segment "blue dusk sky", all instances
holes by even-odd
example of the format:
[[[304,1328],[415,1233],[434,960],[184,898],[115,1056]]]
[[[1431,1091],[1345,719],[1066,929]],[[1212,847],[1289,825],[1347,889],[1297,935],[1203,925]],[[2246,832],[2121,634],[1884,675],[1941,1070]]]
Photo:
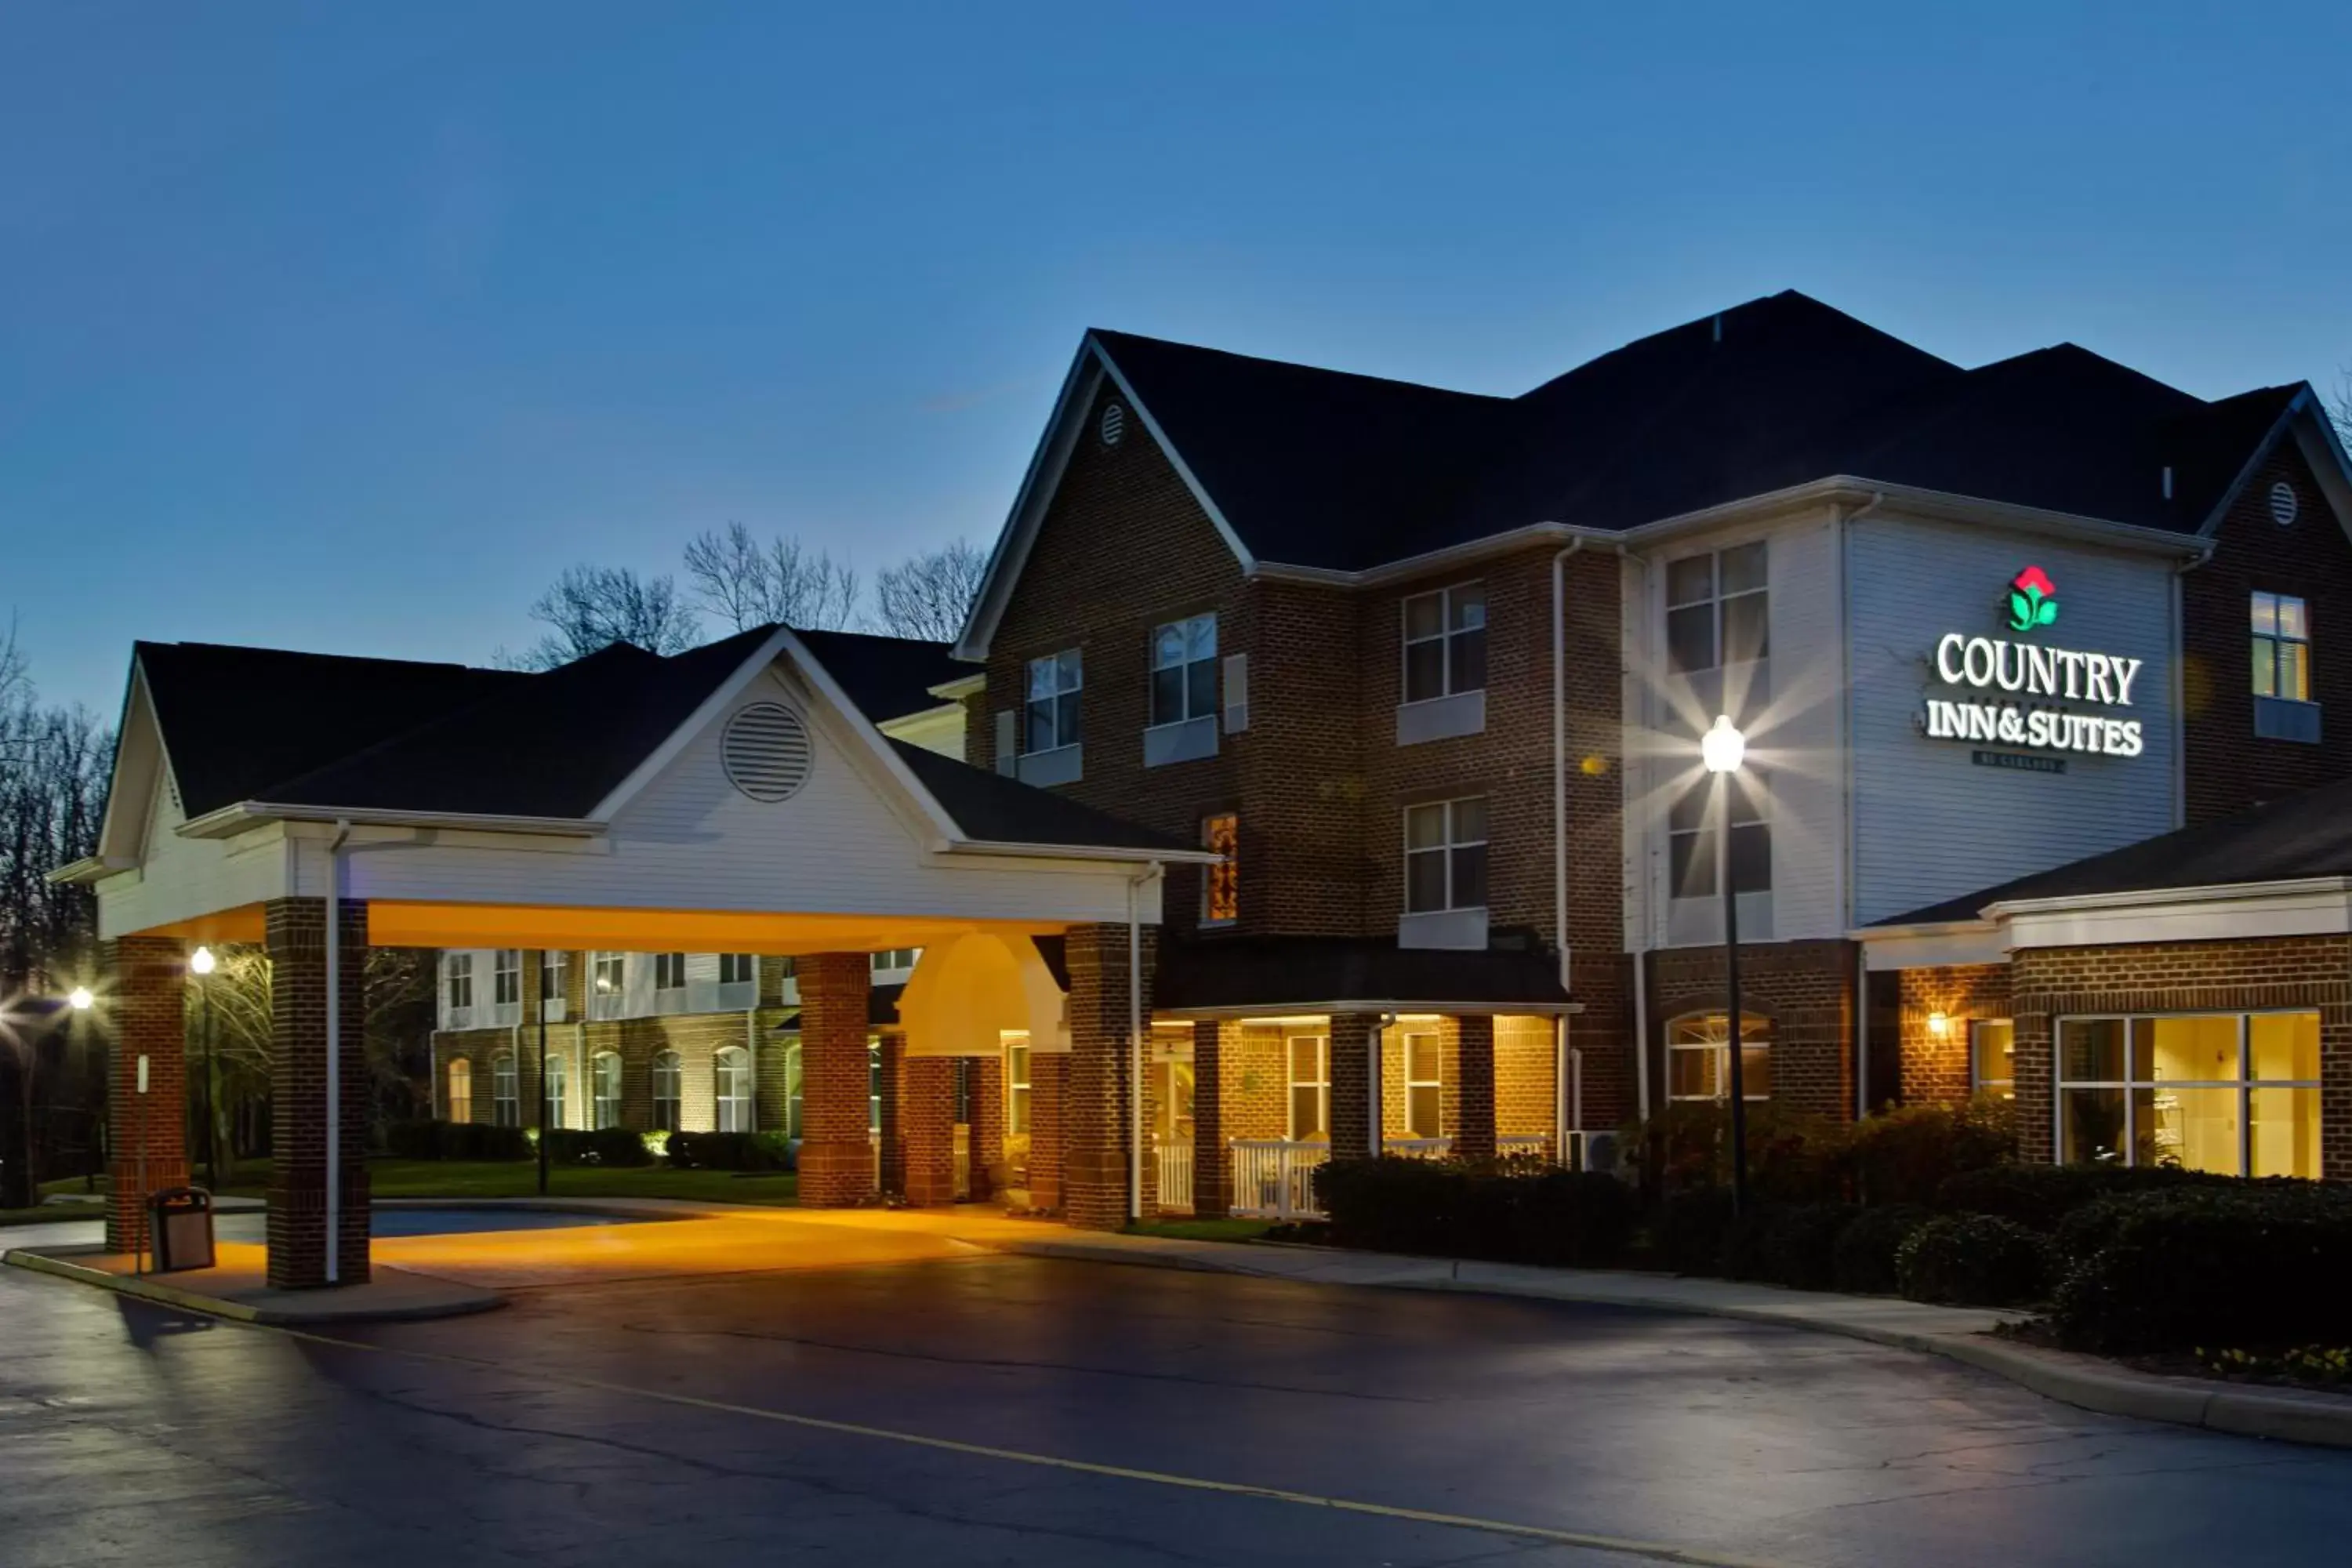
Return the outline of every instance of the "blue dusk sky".
[[[355,5],[13,0],[0,22],[0,587],[45,696],[114,710],[132,638],[200,639],[476,662],[533,639],[525,606],[562,566],[583,561],[670,572],[687,537],[731,521],[797,535],[866,568],[999,526],[1080,332],[1094,324],[1462,388],[1509,395],[1635,336],[1790,286],[1966,364],[2070,339],[2208,397],[2301,378],[2332,388],[2352,350],[2352,5],[1612,5],[701,4],[630,0]]]

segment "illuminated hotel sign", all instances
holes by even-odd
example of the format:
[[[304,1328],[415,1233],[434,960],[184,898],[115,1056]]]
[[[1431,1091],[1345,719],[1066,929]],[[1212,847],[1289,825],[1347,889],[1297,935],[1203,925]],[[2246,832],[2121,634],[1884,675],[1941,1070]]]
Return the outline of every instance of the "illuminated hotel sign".
[[[1985,697],[1927,698],[1919,721],[1927,738],[2015,747],[2032,751],[2137,756],[2145,750],[2140,719],[2075,710],[2075,705],[2129,710],[2143,659],[1950,632],[1937,640],[1933,656],[1936,675],[1945,686],[1986,693]],[[2056,624],[2059,607],[2054,585],[2040,567],[2028,567],[2011,584],[2006,602],[2009,630],[2026,633]]]

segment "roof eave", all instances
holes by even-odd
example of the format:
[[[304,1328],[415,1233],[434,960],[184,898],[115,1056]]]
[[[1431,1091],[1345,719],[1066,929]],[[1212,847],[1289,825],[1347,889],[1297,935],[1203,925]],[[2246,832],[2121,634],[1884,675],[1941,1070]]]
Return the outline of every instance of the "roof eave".
[[[944,852],[1037,858],[1087,860],[1139,864],[1219,864],[1224,858],[1217,852],[1188,847],[1147,847],[977,839],[955,837],[940,838],[935,847]]]
[[[1507,1016],[1580,1016],[1587,1005],[1577,1001],[1497,1000],[1494,999],[1336,998],[1327,999],[1192,1006],[1155,1006],[1150,1010],[1155,1017],[1211,1019],[1288,1016],[1330,1014],[1499,1013]]]
[[[180,825],[175,831],[181,837],[224,838],[254,827],[279,822],[310,822],[426,829],[462,830],[589,837],[604,835],[608,825],[589,819],[511,815],[321,805],[306,804],[244,801],[216,809]]]
[[[2220,901],[2244,902],[2296,895],[2352,893],[2352,877],[2337,875],[2231,884],[2211,884],[2009,900],[1988,904],[1983,914],[1988,921],[2006,921],[2017,916]]]

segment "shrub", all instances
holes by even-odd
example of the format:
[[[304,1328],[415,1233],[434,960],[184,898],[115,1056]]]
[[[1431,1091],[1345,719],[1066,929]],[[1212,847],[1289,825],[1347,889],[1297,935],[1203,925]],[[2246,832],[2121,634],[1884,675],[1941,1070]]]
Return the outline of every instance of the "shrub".
[[[2053,1165],[2011,1163],[1958,1174],[1947,1180],[1937,1190],[1936,1203],[1939,1208],[1996,1215],[2043,1232],[2054,1232],[2068,1214],[2109,1195],[2171,1192],[2191,1187],[2229,1187],[2242,1184],[2239,1179],[2169,1166],[2125,1167],[2093,1163]]]
[[[794,1169],[791,1142],[783,1134],[772,1132],[678,1132],[669,1133],[666,1146],[666,1156],[672,1168],[744,1172],[778,1172]]]
[[[1632,1243],[1637,1201],[1631,1188],[1612,1175],[1507,1164],[1486,1167],[1383,1156],[1328,1163],[1316,1172],[1317,1191],[1329,1222],[1328,1238],[1338,1245],[1381,1250],[1443,1254],[1559,1266],[1599,1266],[1621,1260]]]
[[[551,1130],[544,1134],[551,1164],[611,1167],[643,1166],[652,1164],[652,1156],[641,1134],[624,1128],[591,1130]]]
[[[1782,1206],[1759,1198],[1751,1192],[1748,1206],[1729,1221],[1725,1230],[1717,1267],[1706,1271],[1732,1279],[1763,1281],[1772,1279],[1768,1250],[1769,1235]]]
[[[2194,1185],[2111,1200],[2098,1215],[2106,1234],[2095,1243],[2077,1230],[2067,1238],[2080,1252],[2053,1293],[2052,1321],[2061,1344],[2118,1355],[2221,1346],[2253,1349],[2352,1342],[2352,1193],[2314,1185],[2242,1183],[2224,1188]]]
[[[1848,1131],[1839,1121],[1757,1102],[1748,1105],[1745,1121],[1750,1192],[1766,1200],[1793,1203],[1829,1201],[1844,1196],[1843,1154]],[[1727,1187],[1731,1175],[1728,1105],[1711,1102],[1673,1103],[1633,1130],[1633,1143],[1644,1186],[1655,1195],[1706,1186]]]
[[[1933,1219],[1912,1233],[1896,1251],[1896,1274],[1901,1294],[1911,1300],[1948,1304],[1993,1307],[2023,1305],[2042,1299],[2048,1276],[2048,1243],[2042,1236],[2010,1220],[1985,1215],[1950,1215]]]
[[[395,1158],[417,1160],[519,1161],[533,1157],[530,1135],[520,1128],[432,1121],[392,1122],[384,1131],[386,1152]]]
[[[2000,1166],[2015,1156],[2014,1109],[2005,1102],[1983,1097],[1959,1106],[1925,1105],[1893,1108],[1856,1122],[1846,1140],[1843,1161],[1855,1199],[1866,1204],[1927,1204],[1935,1201],[1939,1185],[1958,1175]]]
[[[1679,1273],[1713,1275],[1721,1271],[1726,1242],[1732,1222],[1732,1198],[1727,1187],[1697,1187],[1671,1195],[1658,1211],[1654,1237],[1656,1248],[1667,1267]]]
[[[1848,1204],[1789,1205],[1770,1213],[1762,1245],[1764,1278],[1792,1288],[1819,1290],[1832,1289],[1835,1275],[1834,1261],[1837,1241],[1862,1211]]]
[[[1894,1294],[1898,1289],[1896,1260],[1898,1250],[1913,1233],[1934,1217],[1931,1210],[1917,1205],[1890,1205],[1861,1209],[1837,1237],[1832,1258],[1832,1284],[1838,1290],[1871,1294]]]

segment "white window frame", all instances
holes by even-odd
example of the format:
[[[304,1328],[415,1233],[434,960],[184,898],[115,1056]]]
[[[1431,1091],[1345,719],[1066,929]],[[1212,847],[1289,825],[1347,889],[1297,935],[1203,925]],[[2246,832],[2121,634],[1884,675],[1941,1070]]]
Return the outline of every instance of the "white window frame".
[[[723,986],[755,984],[758,976],[757,956],[751,953],[722,952],[718,955],[718,984]]]
[[[1080,743],[1083,731],[1083,650],[1071,648],[1028,660],[1024,668],[1024,694],[1018,736],[1018,752],[1026,755],[1065,749]],[[1047,723],[1049,744],[1034,744],[1041,708]],[[1041,696],[1041,676],[1046,684]],[[1063,722],[1066,702],[1067,723]]]
[[[655,1131],[675,1131],[682,1129],[683,1095],[683,1058],[676,1049],[666,1049],[656,1054],[649,1067],[652,1121]]]
[[[2013,1020],[2009,1017],[1969,1019],[1967,1025],[1969,1082],[1971,1094],[1998,1093],[2004,1100],[2015,1100],[2015,1039]],[[1982,1075],[1980,1044],[1987,1033],[1994,1029],[2009,1030],[2008,1058],[2010,1076],[2004,1079],[1989,1078]]]
[[[1435,1028],[1422,1026],[1400,1030],[1402,1058],[1401,1068],[1404,1089],[1404,1120],[1408,1137],[1418,1139],[1430,1139],[1444,1137],[1443,1090],[1444,1073],[1442,1032]],[[1414,1076],[1414,1047],[1416,1041],[1428,1041],[1435,1076],[1425,1078]],[[1415,1103],[1420,1090],[1431,1090],[1435,1108],[1431,1125],[1425,1129],[1414,1121]]]
[[[1008,1136],[1027,1137],[1031,1131],[1033,1080],[1033,1056],[1031,1043],[1024,1039],[1005,1042],[1003,1047],[1005,1093],[1005,1130]]]
[[[752,1057],[748,1047],[732,1044],[714,1051],[712,1058],[713,1086],[713,1124],[716,1131],[730,1132],[750,1132],[755,1131],[756,1087]]]
[[[570,1076],[568,1058],[560,1051],[551,1050],[545,1055],[541,1085],[542,1118],[541,1125],[545,1131],[570,1131],[569,1102]]]
[[[2253,590],[2250,602],[2252,647],[2269,647],[2272,689],[2263,690],[2260,665],[2250,653],[2250,684],[2254,696],[2284,701],[2312,702],[2312,631],[2308,599],[2299,595]],[[2300,689],[2293,692],[2283,689],[2280,679],[2281,655],[2290,648],[2294,650]],[[2301,627],[2299,636],[2284,632],[2284,611],[2291,605]],[[2270,611],[2270,630],[2263,630],[2261,616],[2265,607]]]
[[[1483,819],[1490,806],[1487,795],[1466,795],[1434,801],[1413,803],[1403,807],[1401,823],[1404,858],[1402,892],[1404,913],[1423,914],[1486,909],[1491,889],[1491,828],[1483,825],[1476,837],[1458,837],[1458,807],[1475,803]],[[1415,856],[1439,856],[1444,868],[1444,898],[1442,903],[1425,908],[1414,907],[1412,867]],[[1483,852],[1481,881],[1490,884],[1475,903],[1459,901],[1457,895],[1455,853],[1473,847]],[[1438,844],[1416,847],[1412,842],[1412,826],[1415,813],[1442,809],[1444,839]]]
[[[592,954],[589,998],[592,1005],[600,999],[609,998],[611,1006],[619,1008],[626,991],[626,952],[617,951],[598,951]]]
[[[452,1012],[470,1009],[473,1005],[474,955],[470,951],[450,951],[444,953],[444,995],[446,1007]]]
[[[1148,729],[1163,729],[1202,719],[1215,719],[1219,712],[1218,676],[1219,672],[1217,613],[1210,611],[1154,626],[1150,645],[1150,687],[1147,692]],[[1157,694],[1160,672],[1170,669],[1181,670],[1182,711],[1171,716],[1160,713]],[[1193,708],[1194,667],[1205,667],[1208,671],[1206,698],[1197,711]],[[1161,644],[1163,634],[1172,631],[1177,634],[1181,657],[1171,661],[1162,657]],[[1205,648],[1199,647],[1196,634],[1205,629]]]
[[[687,990],[687,954],[682,952],[656,952],[652,955],[654,959],[654,988],[657,996]]]
[[[1773,891],[1771,823],[1766,805],[1769,793],[1758,771],[1751,768],[1735,775],[1701,775],[1691,783],[1682,799],[1700,802],[1696,826],[1676,826],[1674,805],[1670,805],[1665,817],[1668,852],[1665,868],[1669,899],[1692,901],[1718,899],[1731,872],[1733,843],[1760,833],[1763,842],[1763,884],[1737,889],[1743,899]],[[1677,848],[1685,840],[1693,843],[1693,856],[1711,842],[1712,853],[1706,858],[1707,878],[1705,887],[1688,891],[1674,871]],[[1717,790],[1727,793],[1731,820],[1728,833],[1719,830]]]
[[[520,1001],[521,950],[493,950],[493,1005],[499,1007],[519,1006]]]
[[[1474,580],[1406,596],[1400,601],[1400,692],[1404,702],[1431,701],[1487,689],[1485,646],[1487,631],[1487,600],[1484,581]],[[1412,689],[1411,668],[1412,649],[1433,641],[1441,645],[1439,690],[1415,697]],[[1457,676],[1457,640],[1474,634],[1481,640],[1480,677],[1475,685],[1463,683]],[[1437,630],[1416,636],[1412,629],[1412,606],[1435,600],[1438,609]],[[1474,626],[1454,626],[1456,598],[1475,595],[1478,618]]]
[[[590,1062],[590,1082],[592,1109],[591,1126],[598,1131],[622,1127],[625,1103],[623,1061],[618,1052],[607,1050],[595,1053]]]
[[[2062,1015],[2052,1021],[2053,1160],[2065,1161],[2068,1090],[2120,1089],[2125,1109],[2119,1144],[2125,1166],[2137,1165],[2137,1089],[2216,1089],[2238,1091],[2238,1176],[2251,1171],[2252,1150],[2252,1094],[2259,1089],[2308,1089],[2315,1096],[2323,1093],[2322,1078],[2283,1079],[2252,1078],[2252,1021],[2254,1017],[2318,1015],[2325,1028],[2324,1010],[2315,1005],[2268,1008],[2224,1008]],[[2137,1022],[2167,1019],[2233,1017],[2236,1021],[2239,1075],[2234,1080],[2135,1079],[2132,1075],[2131,1026]],[[2122,1079],[2072,1079],[2065,1075],[2065,1048],[2068,1025],[2116,1022],[2123,1026]]]
[[[1664,1022],[1665,1058],[1664,1088],[1669,1102],[1727,1104],[1729,1093],[1729,1027],[1727,1009],[1702,1008],[1673,1016]],[[1743,1062],[1743,1100],[1750,1105],[1770,1101],[1769,1069],[1776,1030],[1771,1018],[1744,1010],[1738,1033],[1745,1049],[1762,1052],[1768,1065],[1765,1089],[1759,1092]],[[1675,1089],[1674,1064],[1678,1054],[1705,1054],[1713,1057],[1712,1076],[1717,1091],[1706,1094],[1677,1093]],[[1726,1038],[1716,1041],[1676,1041],[1675,1027],[1696,1020],[1706,1020],[1719,1016],[1727,1019]],[[1761,1036],[1753,1039],[1745,1026],[1750,1022],[1761,1026]]]
[[[540,964],[540,999],[543,1002],[565,1003],[570,953],[561,950],[546,950],[541,952]]]
[[[493,1124],[501,1127],[520,1127],[520,1068],[516,1053],[511,1050],[493,1052],[491,1059],[492,1076]]]
[[[1300,1031],[1285,1034],[1283,1040],[1285,1058],[1286,1089],[1285,1106],[1286,1138],[1293,1142],[1328,1142],[1330,1128],[1329,1084],[1329,1037],[1328,1031]],[[1318,1110],[1320,1131],[1301,1135],[1297,1113],[1298,1092],[1303,1089],[1314,1091]],[[1311,1041],[1315,1046],[1315,1077],[1302,1079],[1297,1076],[1297,1045]]]
[[[1762,597],[1763,643],[1755,659],[1737,661],[1744,664],[1769,662],[1770,652],[1769,631],[1769,541],[1749,540],[1680,556],[1667,562],[1660,578],[1664,614],[1660,624],[1665,641],[1661,662],[1670,673],[1685,678],[1727,668],[1733,662],[1726,658],[1726,606],[1734,601]],[[1676,666],[1672,630],[1674,612],[1711,605],[1709,662],[1683,668]],[[1761,585],[1728,594],[1724,593],[1724,557],[1752,550],[1762,552],[1764,571]],[[1673,568],[1699,558],[1709,561],[1708,592],[1706,595],[1680,600],[1673,598]]]
[[[913,969],[919,961],[922,950],[919,947],[877,951],[869,955],[869,980],[884,984],[900,984],[910,976]]]

